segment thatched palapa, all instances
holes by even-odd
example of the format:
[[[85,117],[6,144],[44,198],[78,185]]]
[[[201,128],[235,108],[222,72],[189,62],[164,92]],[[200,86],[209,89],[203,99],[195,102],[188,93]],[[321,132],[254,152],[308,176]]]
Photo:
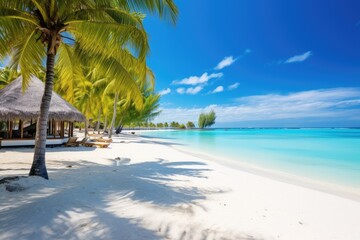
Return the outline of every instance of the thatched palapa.
[[[4,88],[0,90],[0,121],[6,121],[16,119],[28,120],[31,119],[37,119],[40,113],[40,105],[45,86],[43,82],[33,75],[26,90],[23,94],[22,87],[22,77],[20,76]],[[80,122],[85,121],[85,116],[74,107],[62,98],[57,93],[53,92],[49,112],[49,120],[64,121],[78,121]]]

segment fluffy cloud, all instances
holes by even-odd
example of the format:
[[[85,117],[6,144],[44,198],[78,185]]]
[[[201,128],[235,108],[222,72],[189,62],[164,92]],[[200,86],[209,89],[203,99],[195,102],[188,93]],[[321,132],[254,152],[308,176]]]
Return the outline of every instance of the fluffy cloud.
[[[335,88],[333,89],[325,89],[306,91],[287,94],[275,94],[259,95],[243,97],[236,99],[237,103],[231,106],[225,105],[213,105],[203,108],[166,108],[162,109],[162,113],[157,120],[160,121],[173,121],[176,116],[176,121],[183,122],[191,120],[196,120],[201,112],[214,109],[217,115],[217,123],[248,121],[264,121],[288,119],[302,119],[306,123],[306,119],[315,118],[321,121],[336,119],[340,121],[351,120],[360,121],[360,88]]]
[[[187,94],[191,94],[193,95],[198,93],[204,88],[201,86],[197,86],[195,87],[191,87],[187,89],[186,88],[186,92]]]
[[[200,76],[201,77],[197,76],[192,76],[188,78],[185,78],[181,80],[177,81],[173,81],[173,84],[180,85],[194,85],[203,84],[207,83],[210,79],[216,78],[220,78],[224,75],[221,73],[215,73],[208,75],[207,71]]]
[[[226,57],[221,61],[220,61],[216,67],[213,69],[217,70],[220,70],[233,64],[233,63],[237,60],[232,57],[234,56],[228,56],[230,57]]]
[[[180,94],[184,94],[185,92],[185,88],[179,88],[175,90],[177,91],[176,92]]]
[[[200,92],[203,88],[202,86],[197,86],[195,87],[191,87],[186,89],[184,88],[178,88],[176,91],[180,94],[189,94],[194,95]]]
[[[298,55],[291,57],[285,61],[285,63],[289,63],[302,62],[309,58],[312,54],[312,53],[313,52],[309,51],[307,52],[306,52],[300,55]]]
[[[231,90],[237,89],[240,84],[240,83],[237,82],[233,84],[228,86],[228,89]]]
[[[164,89],[158,93],[161,94],[159,95],[163,96],[168,94],[171,93],[171,89],[169,88],[165,89]]]
[[[225,91],[224,90],[223,86],[219,86],[215,88],[211,93],[214,93],[212,94],[217,93]]]
[[[232,56],[225,57],[222,61],[220,61],[214,69],[216,70],[220,70],[233,64],[237,59],[241,58],[250,53],[251,53],[251,49],[245,49],[245,50],[241,55],[236,58],[235,58]]]

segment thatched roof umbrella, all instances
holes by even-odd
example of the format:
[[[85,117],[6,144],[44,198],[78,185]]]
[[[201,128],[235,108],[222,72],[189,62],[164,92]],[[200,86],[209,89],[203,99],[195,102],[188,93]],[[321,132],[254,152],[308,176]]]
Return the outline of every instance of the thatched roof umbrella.
[[[27,89],[23,94],[22,89],[22,77],[20,76],[4,88],[0,90],[0,121],[20,119],[22,120],[37,119],[40,113],[40,105],[44,90],[44,83],[36,77],[32,76]],[[85,116],[74,107],[58,95],[57,93],[53,92],[52,95],[49,113],[49,120],[51,119],[59,121],[77,121],[81,122],[85,121]]]

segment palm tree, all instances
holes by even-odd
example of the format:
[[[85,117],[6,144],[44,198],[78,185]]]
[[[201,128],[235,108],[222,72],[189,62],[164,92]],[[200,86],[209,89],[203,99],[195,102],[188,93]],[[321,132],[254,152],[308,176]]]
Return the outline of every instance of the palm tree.
[[[108,119],[110,119],[110,114],[112,105],[113,103],[113,99],[112,101],[111,96],[107,95],[104,94],[101,100],[102,104],[102,113],[104,117],[104,121],[103,132],[104,133],[108,131]]]
[[[29,84],[30,77],[41,69],[44,59],[46,59],[46,77],[44,93],[40,108],[40,115],[38,119],[33,163],[29,175],[36,175],[48,179],[45,161],[46,135],[48,116],[53,86],[55,61],[60,69],[61,77],[70,79],[76,71],[71,66],[78,66],[76,61],[85,57],[91,59],[104,67],[104,71],[111,77],[116,77],[121,81],[133,78],[128,72],[123,70],[121,63],[113,56],[113,52],[121,52],[124,47],[131,46],[134,55],[141,61],[145,62],[145,58],[148,52],[148,43],[146,34],[143,28],[142,21],[143,16],[135,11],[145,9],[151,12],[155,12],[164,17],[170,16],[174,22],[178,11],[172,0],[150,0],[146,1],[132,0],[119,1],[107,0],[98,1],[94,0],[1,0],[0,5],[0,60],[7,56],[12,56],[11,64],[14,69],[19,69],[23,78],[23,89]],[[129,95],[136,95],[136,89],[129,88]]]
[[[19,72],[17,70],[9,68],[10,67],[6,67],[2,69],[0,69],[0,89],[4,87],[14,80],[19,76]]]
[[[131,105],[124,105],[120,112],[121,116],[120,121],[118,125],[120,128],[124,125],[129,125],[132,123],[138,123],[147,122],[152,120],[159,115],[161,111],[157,110],[159,109],[159,105],[160,95],[155,93],[154,93],[153,89],[143,89],[144,101],[144,107],[139,110],[135,108],[133,104]]]
[[[132,73],[137,79],[137,85],[142,94],[139,96],[144,101],[141,107],[137,104],[133,104],[130,97],[124,89],[118,83],[117,79],[111,79],[108,84],[105,90],[105,94],[112,94],[114,97],[113,111],[112,120],[110,125],[109,138],[111,138],[113,130],[116,124],[117,114],[117,110],[119,106],[121,110],[120,124],[125,116],[129,109],[132,105],[136,111],[143,111],[146,107],[146,95],[142,95],[144,91],[149,89],[153,90],[154,86],[154,80],[155,78],[153,72],[148,67],[141,65],[138,66],[136,59],[132,59],[130,63],[129,67],[132,66]]]
[[[77,86],[74,90],[75,101],[73,103],[85,116],[86,117],[85,126],[85,135],[87,138],[88,132],[89,118],[91,118],[93,112],[96,107],[100,105],[96,101],[98,100],[97,95],[99,95],[99,91],[101,91],[99,88],[95,87],[96,81],[98,81],[96,73],[96,68],[94,68],[84,77],[80,78],[77,82]]]

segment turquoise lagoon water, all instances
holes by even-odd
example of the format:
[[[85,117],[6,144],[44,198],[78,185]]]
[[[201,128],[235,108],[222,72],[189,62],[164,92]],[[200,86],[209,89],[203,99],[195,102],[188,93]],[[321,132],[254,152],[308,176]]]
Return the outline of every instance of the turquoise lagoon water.
[[[203,130],[163,131],[153,131],[142,133],[143,136],[165,138],[169,140],[212,155],[224,157],[240,162],[254,165],[259,167],[283,172],[320,181],[360,188],[360,129],[338,129],[225,129]]]

